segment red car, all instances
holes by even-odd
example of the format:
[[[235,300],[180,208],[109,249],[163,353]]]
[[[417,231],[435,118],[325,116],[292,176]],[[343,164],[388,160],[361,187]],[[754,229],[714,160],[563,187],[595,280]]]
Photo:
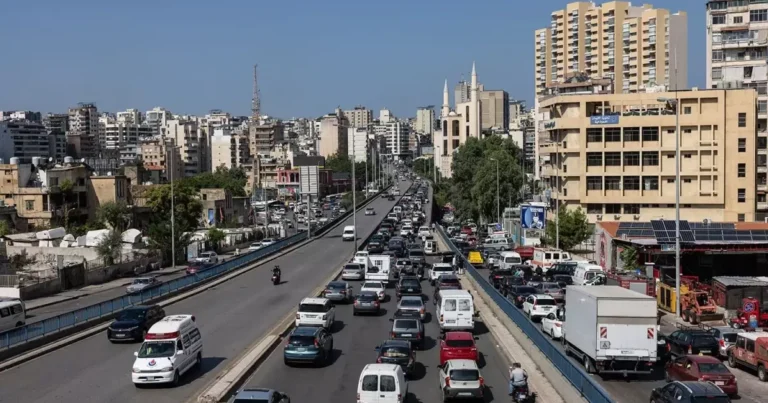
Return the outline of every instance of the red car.
[[[444,336],[440,341],[440,366],[444,365],[448,360],[457,359],[466,359],[476,361],[478,361],[478,351],[475,342],[476,339],[471,332],[457,331],[446,332]]]
[[[665,373],[665,377],[668,382],[673,381],[708,381],[713,383],[720,388],[727,394],[732,396],[738,394],[738,387],[736,378],[722,362],[717,358],[711,356],[699,355],[686,355],[672,360],[666,364]]]
[[[192,262],[187,266],[186,270],[186,274],[188,275],[195,274],[200,271],[212,266],[213,265],[209,263],[199,262]]]
[[[462,234],[471,235],[473,234],[472,228],[468,226],[464,226],[461,228],[461,232]]]

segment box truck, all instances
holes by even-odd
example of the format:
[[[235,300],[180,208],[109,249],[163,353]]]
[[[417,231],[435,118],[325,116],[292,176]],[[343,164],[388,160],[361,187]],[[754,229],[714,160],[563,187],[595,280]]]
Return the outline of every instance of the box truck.
[[[394,273],[391,269],[391,257],[388,255],[371,255],[366,251],[358,251],[353,258],[353,263],[357,263],[363,266],[365,274],[365,280],[380,281],[386,285],[394,278]]]
[[[657,307],[655,298],[618,286],[568,286],[566,290],[566,317],[563,341],[566,354],[581,362],[588,373],[607,374],[650,374],[657,359]]]

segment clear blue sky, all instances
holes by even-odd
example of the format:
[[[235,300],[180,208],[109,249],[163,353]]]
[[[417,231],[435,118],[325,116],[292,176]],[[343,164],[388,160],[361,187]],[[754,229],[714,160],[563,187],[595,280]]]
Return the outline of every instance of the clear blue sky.
[[[387,107],[400,117],[413,116],[417,106],[441,103],[443,82],[446,77],[451,85],[468,73],[475,60],[480,80],[487,88],[507,90],[513,99],[533,99],[533,29],[548,26],[551,11],[564,7],[567,1],[473,0],[392,0],[383,2],[366,0],[225,0],[217,2],[194,0],[145,1],[61,0],[6,1],[2,6],[0,73],[0,110],[35,110],[60,113],[78,102],[95,102],[100,110],[116,111],[134,107],[144,110],[163,105],[175,113],[203,114],[212,109],[222,109],[237,114],[249,114],[252,85],[252,65],[258,62],[263,113],[285,118],[318,116],[339,106],[347,108],[360,104],[376,110]],[[701,0],[644,0],[634,4],[650,3],[659,8],[687,11],[689,18],[689,86],[704,86],[705,2]]]

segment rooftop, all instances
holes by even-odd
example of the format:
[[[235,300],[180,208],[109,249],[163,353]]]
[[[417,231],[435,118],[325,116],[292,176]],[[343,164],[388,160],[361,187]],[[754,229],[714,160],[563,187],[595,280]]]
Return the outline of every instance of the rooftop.
[[[700,245],[737,244],[768,244],[768,223],[754,222],[719,223],[709,222],[691,222],[684,220],[680,220],[680,243]],[[676,225],[674,220],[655,220],[648,222],[597,222],[601,229],[613,238],[617,238],[641,245],[670,245],[675,243]]]

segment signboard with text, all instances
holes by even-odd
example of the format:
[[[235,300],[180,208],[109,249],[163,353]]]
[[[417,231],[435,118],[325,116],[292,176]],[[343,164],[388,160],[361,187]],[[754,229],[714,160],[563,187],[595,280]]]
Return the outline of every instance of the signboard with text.
[[[612,125],[619,124],[619,120],[620,116],[618,115],[599,115],[595,116],[590,116],[590,123],[593,125]]]

